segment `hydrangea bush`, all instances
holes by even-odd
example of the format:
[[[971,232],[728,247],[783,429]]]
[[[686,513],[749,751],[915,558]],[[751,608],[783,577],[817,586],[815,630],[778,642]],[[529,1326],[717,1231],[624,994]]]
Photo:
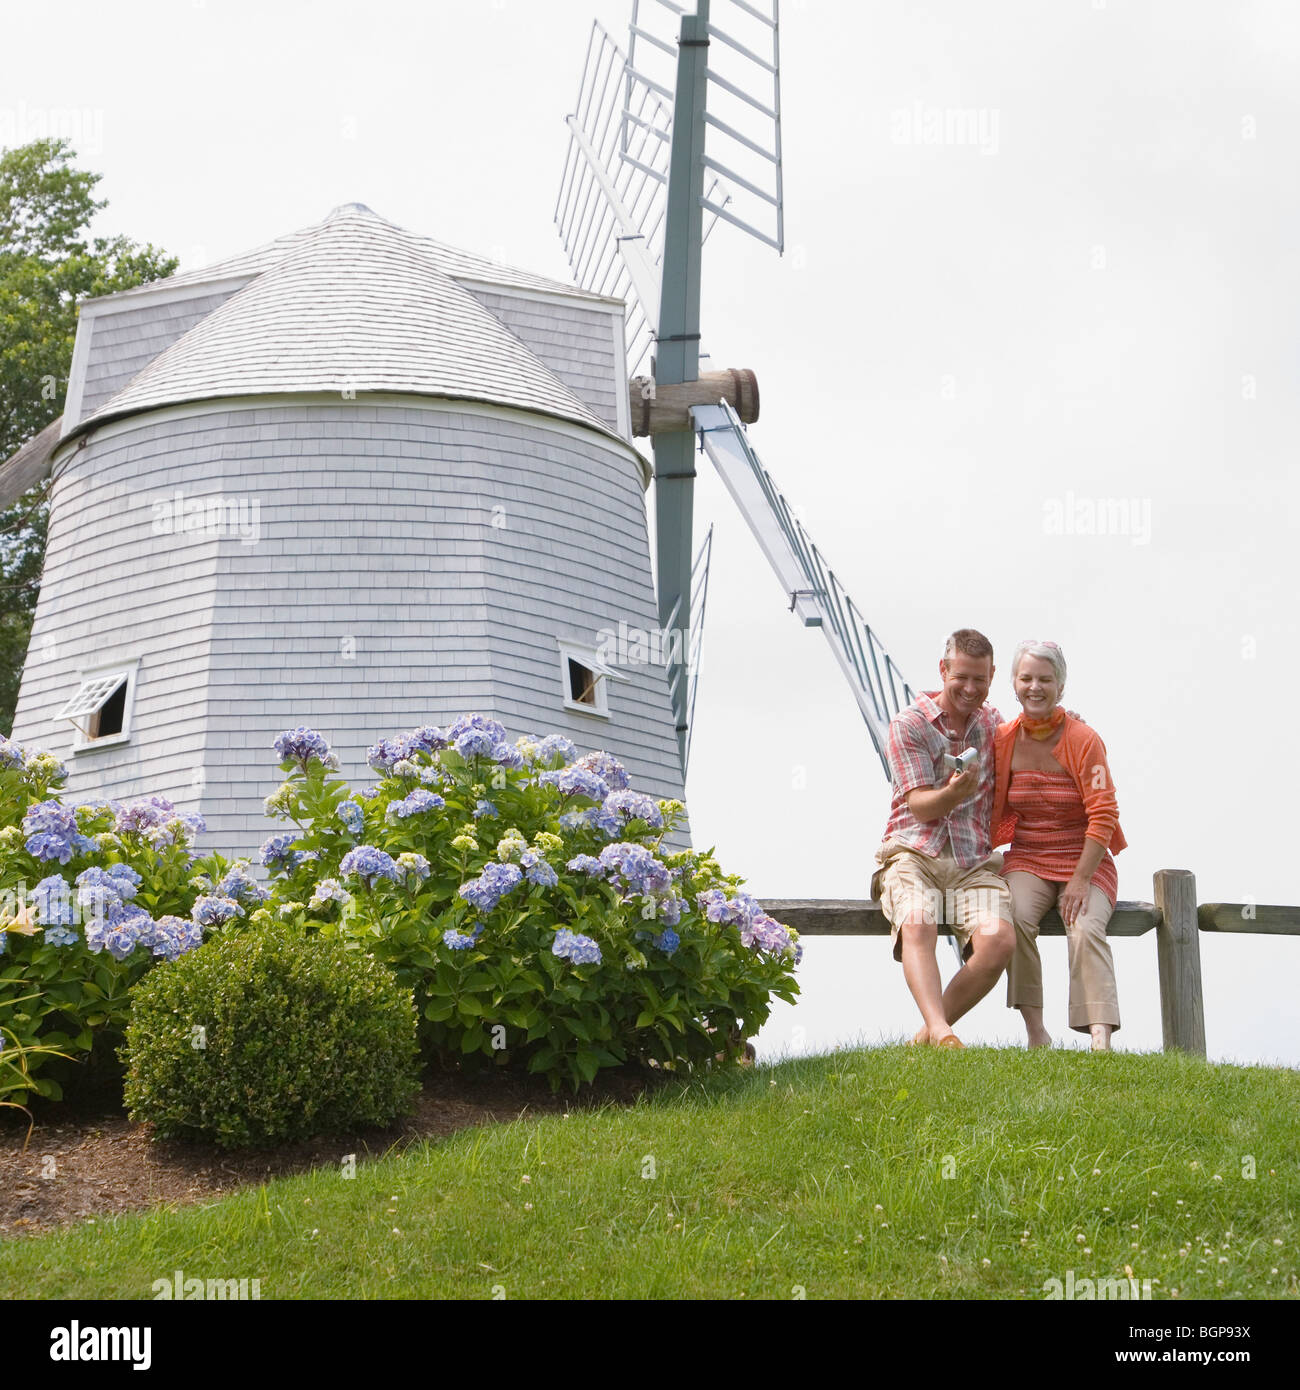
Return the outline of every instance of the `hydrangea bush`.
[[[266,813],[287,823],[261,847],[272,895],[247,920],[291,922],[373,954],[414,990],[426,1053],[445,1062],[521,1066],[576,1089],[603,1068],[639,1060],[679,1071],[742,1055],[743,1041],[766,1021],[772,997],[793,1000],[799,948],[794,933],[773,920],[707,852],[665,850],[665,841],[683,820],[682,803],[657,800],[631,788],[626,770],[606,752],[584,754],[560,734],[508,742],[503,726],[483,715],[466,715],[444,729],[428,726],[382,741],[368,751],[377,784],[357,793],[335,774],[337,762],[320,733],[304,728],[284,732],[274,744],[288,778],[266,801]],[[222,898],[219,886],[194,911],[239,918],[241,901]]]
[[[0,1094],[19,1107],[33,1093],[56,1099],[80,1062],[110,1058],[122,1040],[132,985],[157,961],[174,960],[198,945],[232,899],[243,913],[270,895],[253,880],[249,865],[230,866],[216,856],[200,865],[190,843],[203,828],[201,817],[180,814],[167,798],[156,796],[130,803],[103,800],[73,807],[58,798],[67,771],[56,757],[0,737]],[[223,907],[217,912],[202,908],[209,889]],[[203,868],[215,869],[221,875],[217,887]]]

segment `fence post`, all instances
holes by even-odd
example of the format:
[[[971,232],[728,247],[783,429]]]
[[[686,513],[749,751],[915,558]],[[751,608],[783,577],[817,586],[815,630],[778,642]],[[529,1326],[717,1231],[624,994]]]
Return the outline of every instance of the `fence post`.
[[[1158,963],[1164,1050],[1177,1049],[1205,1057],[1206,1049],[1195,879],[1191,870],[1160,870],[1154,874],[1154,897],[1162,919],[1157,929]]]

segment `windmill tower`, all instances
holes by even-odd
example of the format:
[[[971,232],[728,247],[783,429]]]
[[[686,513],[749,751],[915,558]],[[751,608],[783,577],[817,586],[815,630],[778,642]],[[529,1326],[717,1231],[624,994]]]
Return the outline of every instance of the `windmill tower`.
[[[53,750],[69,765],[69,799],[162,794],[206,818],[213,848],[250,854],[271,831],[260,801],[278,782],[271,742],[280,730],[308,724],[328,735],[353,785],[369,783],[366,749],[382,737],[475,710],[497,717],[512,735],[554,732],[620,757],[641,791],[680,798],[683,780],[666,668],[650,661],[608,664],[608,634],[656,628],[644,494],[651,471],[631,441],[623,301],[507,268],[408,232],[355,203],[242,256],[82,305],[65,414],[0,471],[11,491],[51,476],[47,559],[12,736]]]
[[[774,571],[790,606],[805,625],[821,629],[848,684],[885,770],[889,720],[914,694],[761,462],[744,427],[758,417],[758,388],[752,371],[701,371],[700,288],[704,243],[720,221],[782,252],[784,239],[779,0],[695,0],[693,11],[674,0],[632,0],[627,47],[623,49],[598,22],[593,24],[575,112],[567,117],[570,139],[555,216],[576,280],[592,293],[616,293],[628,302],[628,358],[634,372],[648,361],[651,374],[632,381],[634,433],[653,437],[658,611],[663,628],[690,630],[694,604],[691,556],[696,446],[714,464]],[[675,730],[686,767],[695,671],[684,655],[668,669]],[[689,654],[697,644],[687,640],[672,651]]]

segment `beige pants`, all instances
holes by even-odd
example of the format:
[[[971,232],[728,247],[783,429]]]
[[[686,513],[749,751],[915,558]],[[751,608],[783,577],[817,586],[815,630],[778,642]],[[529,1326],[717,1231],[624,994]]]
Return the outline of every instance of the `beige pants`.
[[[1080,913],[1073,926],[1066,926],[1069,969],[1069,1026],[1074,1031],[1088,1032],[1091,1024],[1109,1024],[1117,1031],[1120,1025],[1113,960],[1105,929],[1114,909],[1104,891],[1092,884],[1085,910]],[[1048,881],[1028,872],[1012,871],[1005,876],[1011,894],[1016,930],[1016,949],[1008,969],[1008,1008],[1043,1007],[1041,962],[1037,946],[1038,929],[1044,915],[1057,901],[1064,884]]]

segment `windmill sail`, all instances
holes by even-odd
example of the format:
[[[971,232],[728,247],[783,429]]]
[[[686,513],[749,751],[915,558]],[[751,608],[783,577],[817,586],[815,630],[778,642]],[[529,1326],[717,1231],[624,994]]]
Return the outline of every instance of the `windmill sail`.
[[[691,412],[703,449],[713,463],[778,578],[793,610],[806,626],[821,628],[853,693],[888,778],[887,748],[889,720],[915,697],[877,636],[846,592],[752,448],[744,428],[733,409],[724,402],[717,406],[695,406]]]

